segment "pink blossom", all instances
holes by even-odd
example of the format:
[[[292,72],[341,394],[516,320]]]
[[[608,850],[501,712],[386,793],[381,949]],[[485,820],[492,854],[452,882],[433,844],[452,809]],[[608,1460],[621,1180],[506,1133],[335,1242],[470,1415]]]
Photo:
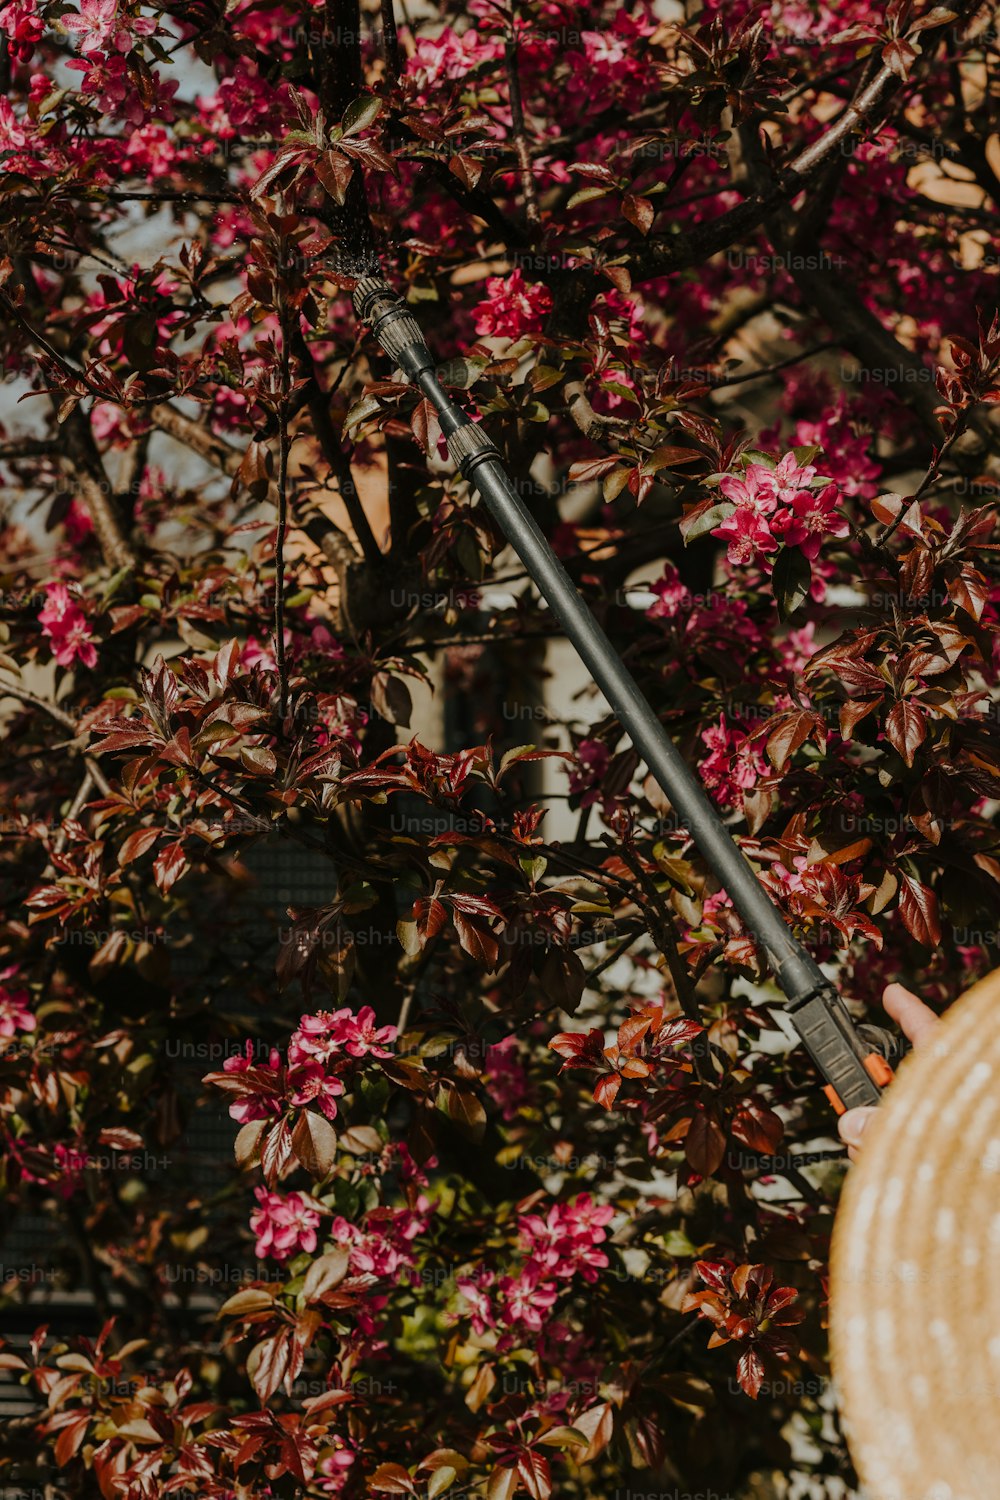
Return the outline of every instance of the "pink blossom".
[[[722,495],[735,502],[736,510],[711,532],[728,543],[727,560],[732,565],[759,564],[770,571],[769,554],[778,550],[779,539],[786,545],[799,546],[807,558],[815,559],[825,537],[846,535],[850,529],[846,520],[837,510],[840,493],[836,484],[828,483],[818,491],[810,487],[818,475],[814,465],[800,465],[793,452],[786,453],[773,469],[751,463],[743,475],[726,475],[719,484]]]
[[[837,404],[827,409],[817,422],[798,421],[791,436],[794,446],[816,446],[821,450],[823,470],[835,480],[843,494],[864,499],[871,499],[878,493],[876,481],[882,473],[881,465],[871,457],[868,450],[869,440],[851,429],[842,397]]]
[[[36,1183],[54,1186],[60,1197],[66,1200],[70,1199],[81,1185],[83,1174],[90,1162],[89,1153],[77,1147],[58,1143],[51,1150],[51,1159],[45,1170],[53,1175],[40,1175],[21,1164],[21,1176],[26,1183]],[[11,1141],[10,1148],[13,1156],[20,1161],[20,1156],[16,1144]],[[48,1148],[43,1146],[39,1149],[43,1155],[48,1155]]]
[[[487,297],[475,307],[476,332],[483,335],[501,335],[514,341],[527,333],[541,331],[552,304],[551,293],[543,283],[526,284],[520,270],[515,270],[508,278],[490,277],[486,284]]]
[[[281,1092],[281,1058],[277,1049],[271,1048],[268,1062],[262,1062],[255,1057],[253,1043],[249,1039],[245,1045],[245,1054],[226,1057],[223,1063],[223,1070],[228,1073],[245,1073],[252,1069],[263,1075],[260,1089],[248,1097],[239,1099],[229,1106],[230,1117],[242,1125],[251,1121],[270,1118],[281,1113],[283,1108]]]
[[[444,79],[461,80],[467,78],[471,70],[481,63],[498,59],[502,56],[503,48],[495,39],[483,37],[476,27],[471,27],[460,36],[451,27],[447,27],[433,39],[421,38],[417,41],[414,54],[407,64],[407,72],[415,76],[420,84],[425,85]]]
[[[518,1332],[538,1332],[550,1324],[548,1315],[559,1297],[559,1282],[579,1277],[590,1284],[596,1282],[599,1270],[608,1265],[608,1257],[600,1247],[615,1211],[610,1205],[597,1205],[587,1193],[570,1203],[553,1203],[543,1218],[540,1214],[521,1214],[518,1223],[520,1242],[528,1257],[517,1272],[497,1279],[493,1272],[480,1270],[457,1281],[457,1288],[466,1304],[474,1334],[481,1335],[489,1331],[500,1333],[498,1349],[509,1348]]]
[[[770,470],[760,465],[750,464],[743,475],[725,475],[720,483],[720,492],[739,506],[761,515],[772,514],[776,507],[776,499]]]
[[[299,1108],[315,1102],[326,1119],[333,1120],[337,1115],[336,1098],[344,1094],[344,1085],[340,1079],[326,1074],[321,1064],[314,1060],[291,1067],[288,1077],[288,1092],[289,1102]]]
[[[309,637],[309,650],[333,660],[342,660],[345,656],[345,649],[324,623],[317,623],[312,627]]]
[[[420,1194],[414,1208],[375,1208],[369,1212],[364,1226],[353,1223],[338,1215],[331,1221],[330,1234],[333,1241],[350,1249],[350,1274],[380,1279],[395,1277],[414,1266],[412,1242],[427,1230],[436,1208],[425,1195]]]
[[[67,539],[72,546],[79,547],[86,538],[92,534],[93,524],[89,513],[77,498],[73,498],[64,518],[63,523]]]
[[[8,148],[15,148],[22,147],[27,143],[28,137],[25,130],[15,114],[10,102],[5,97],[0,97],[0,147]]]
[[[79,14],[71,14],[61,17],[64,29],[82,36],[80,48],[85,55],[109,50],[126,53],[132,50],[134,36],[151,36],[157,28],[153,19],[129,16],[119,17],[117,0],[82,0]]]
[[[0,29],[10,38],[9,49],[12,57],[22,63],[28,62],[45,31],[45,22],[37,13],[35,0],[9,0],[0,14]]]
[[[790,872],[781,862],[776,862],[770,867],[785,887],[787,891],[802,894],[808,894],[810,889],[806,876],[809,869],[809,862],[806,855],[794,856],[792,862],[793,868]]]
[[[241,651],[241,664],[247,668],[258,667],[266,671],[277,671],[277,664],[273,638],[263,642],[250,634]],[[285,653],[289,653],[293,638],[291,628],[286,626],[284,632]]]
[[[467,1305],[468,1313],[473,1331],[478,1336],[482,1336],[487,1331],[496,1327],[497,1315],[490,1293],[495,1279],[492,1272],[480,1272],[475,1276],[464,1277],[456,1279],[456,1288]]]
[[[269,1256],[278,1261],[283,1261],[299,1251],[314,1252],[317,1245],[317,1229],[321,1216],[318,1209],[306,1194],[296,1191],[284,1195],[257,1187],[255,1194],[260,1207],[251,1213],[250,1227],[256,1238],[255,1253],[259,1260]]]
[[[700,737],[711,753],[698,764],[703,782],[723,808],[739,807],[743,803],[739,793],[753,788],[760,777],[766,773],[767,763],[760,749],[750,742],[745,732],[727,726],[724,714],[720,714],[719,723],[704,730]]]
[[[497,1289],[502,1299],[497,1320],[508,1325],[516,1324],[523,1329],[535,1332],[541,1331],[551,1308],[557,1300],[558,1290],[554,1283],[542,1281],[540,1268],[529,1263],[517,1278],[505,1277],[500,1280]]]
[[[836,484],[830,483],[820,491],[800,491],[790,499],[788,509],[774,519],[772,524],[787,545],[798,546],[805,556],[811,559],[816,557],[824,540],[829,537],[842,537],[849,534],[850,528],[848,521],[838,510],[840,494]]]
[[[692,596],[681,580],[677,568],[671,562],[665,562],[663,577],[652,585],[652,592],[657,596],[656,602],[646,611],[651,618],[675,619],[681,613],[690,610],[692,602]]]
[[[595,1247],[606,1239],[605,1226],[614,1218],[614,1210],[610,1205],[596,1206],[589,1194],[583,1194],[570,1204],[558,1203],[553,1205],[544,1219],[537,1215],[523,1215],[519,1222],[522,1241],[530,1251],[528,1265],[561,1279],[567,1279],[577,1274],[590,1283],[597,1280],[597,1270],[608,1265],[607,1255]]]
[[[517,1055],[517,1038],[510,1036],[489,1047],[485,1059],[485,1081],[490,1094],[501,1106],[503,1119],[508,1121],[514,1120],[523,1106],[532,1100],[532,1092],[527,1072]]]
[[[332,1433],[327,1435],[327,1440],[331,1445],[321,1452],[311,1484],[316,1487],[325,1495],[336,1495],[341,1493],[349,1477],[349,1471],[356,1461],[357,1454],[340,1436]]]
[[[600,799],[600,784],[607,770],[610,760],[610,753],[607,746],[601,741],[584,738],[576,747],[577,766],[570,772],[570,792],[575,795],[581,794],[581,807],[588,807]]]
[[[22,987],[11,988],[4,982],[15,977],[19,971],[18,966],[14,965],[0,971],[0,1037],[11,1038],[17,1030],[26,1033],[35,1032],[37,1025],[36,1018],[30,1008],[30,996],[28,990]]]
[[[142,125],[152,109],[163,120],[172,118],[171,98],[179,86],[178,79],[156,79],[156,97],[149,109],[142,101],[129,76],[125,57],[119,54],[107,56],[97,53],[90,56],[69,58],[66,67],[84,73],[80,91],[93,98],[102,113],[122,119],[135,126]]]
[[[773,471],[763,470],[769,477],[776,500],[781,504],[789,504],[797,495],[806,490],[818,473],[814,465],[800,465],[794,454],[790,452],[784,455]]]
[[[68,1200],[77,1190],[81,1184],[83,1174],[90,1162],[89,1153],[79,1148],[58,1143],[54,1148],[57,1170],[56,1186],[60,1196]]]
[[[147,123],[129,134],[126,147],[126,155],[132,167],[154,179],[168,175],[177,167],[179,154],[169,134],[163,126],[155,123]]]
[[[71,667],[77,659],[87,668],[94,668],[97,663],[97,655],[84,611],[72,598],[66,585],[59,583],[47,587],[46,602],[38,617],[45,637],[49,639],[55,660],[60,666]]]
[[[736,510],[711,532],[728,543],[728,562],[735,564],[751,564],[764,554],[777,550],[778,544],[772,535],[768,518],[777,509],[776,488],[770,469],[752,463],[742,476],[728,475],[721,480],[720,490],[724,497],[736,503]]]
[[[713,529],[712,534],[727,542],[727,556],[730,563],[737,565],[754,563],[765,554],[778,550],[778,544],[771,531],[765,515],[749,505],[738,504],[736,510],[719,525]]]
[[[799,629],[791,631],[778,645],[782,666],[793,675],[800,675],[816,653],[817,647],[815,640],[815,623],[810,621]]]

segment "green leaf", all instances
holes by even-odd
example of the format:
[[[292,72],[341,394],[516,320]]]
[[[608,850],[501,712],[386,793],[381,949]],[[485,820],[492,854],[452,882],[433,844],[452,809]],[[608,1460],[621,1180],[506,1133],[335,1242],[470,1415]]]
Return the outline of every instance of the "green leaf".
[[[581,1446],[585,1448],[589,1445],[589,1439],[574,1427],[562,1425],[549,1430],[537,1439],[538,1445],[555,1447],[564,1449],[574,1446]]]
[[[342,120],[343,133],[345,137],[356,134],[371,125],[382,109],[381,101],[373,96],[367,95],[353,102],[344,113]]]
[[[811,569],[809,561],[797,547],[784,547],[774,566],[772,577],[772,586],[780,618],[786,620],[808,597],[811,580]]]
[[[686,545],[722,524],[736,509],[735,503],[730,501],[723,501],[693,514],[689,524],[686,519],[680,522],[680,530]]]
[[[612,191],[611,187],[601,187],[593,185],[580,189],[572,195],[567,205],[569,209],[600,198]]]
[[[264,746],[240,746],[240,761],[244,769],[252,774],[274,775],[277,764],[273,751]]]
[[[375,396],[368,395],[363,397],[352,406],[345,417],[345,430],[349,437],[354,437],[357,428],[370,417],[379,412],[381,408],[379,400]]]
[[[218,1316],[242,1316],[271,1309],[274,1305],[274,1298],[270,1293],[260,1288],[247,1288],[233,1295],[219,1308]]]

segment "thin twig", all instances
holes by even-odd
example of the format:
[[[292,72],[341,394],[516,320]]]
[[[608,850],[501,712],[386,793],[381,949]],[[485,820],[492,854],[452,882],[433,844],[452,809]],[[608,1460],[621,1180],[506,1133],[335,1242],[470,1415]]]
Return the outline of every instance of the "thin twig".
[[[510,27],[505,40],[505,64],[508,82],[513,138],[524,200],[525,218],[532,231],[537,232],[541,226],[541,221],[531,156],[525,133],[524,115],[518,64],[518,45],[516,28],[517,8],[515,0],[511,10]]]
[[[279,687],[279,715],[283,721],[287,712],[288,678],[284,633],[284,550],[287,531],[288,509],[289,402],[290,396],[289,339],[289,315],[282,302],[280,368],[281,391],[278,405],[279,439],[279,458],[277,488],[277,502],[278,512],[275,542],[275,595],[274,610],[275,656]]]

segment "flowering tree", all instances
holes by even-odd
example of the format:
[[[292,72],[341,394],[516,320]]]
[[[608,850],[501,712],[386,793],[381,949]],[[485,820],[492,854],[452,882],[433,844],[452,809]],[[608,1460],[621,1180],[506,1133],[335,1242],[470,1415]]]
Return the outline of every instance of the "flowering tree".
[[[989,7],[807,0],[662,5],[499,0],[360,13],[356,0],[141,5],[130,0],[4,0],[0,296],[10,400],[4,408],[4,821],[0,1092],[5,1204],[13,1215],[47,1215],[44,1280],[86,1291],[94,1322],[84,1337],[52,1321],[0,1355],[26,1406],[3,1441],[2,1477],[46,1496],[605,1496],[619,1490],[761,1494],[794,1466],[849,1477],[826,1386],[824,1263],[842,1165],[816,1076],[784,1038],[762,958],[612,719],[584,695],[571,722],[512,737],[503,693],[523,686],[553,625],[469,489],[449,471],[434,414],[392,371],[351,313],[353,278],[379,260],[426,327],[446,380],[501,447],[543,525],[786,915],[862,1015],[897,977],[943,1006],[992,962],[1000,858],[987,804],[1000,795],[995,719],[997,589],[992,530],[997,478],[997,41]],[[326,898],[263,923],[246,859],[268,837],[323,868]],[[185,1130],[199,1094],[232,1121],[235,1162],[216,1188],[191,1173]],[[452,748],[413,733],[410,686],[431,675],[473,728]],[[574,833],[536,781],[542,756],[557,766]],[[10,1277],[7,1310],[33,1288]]]

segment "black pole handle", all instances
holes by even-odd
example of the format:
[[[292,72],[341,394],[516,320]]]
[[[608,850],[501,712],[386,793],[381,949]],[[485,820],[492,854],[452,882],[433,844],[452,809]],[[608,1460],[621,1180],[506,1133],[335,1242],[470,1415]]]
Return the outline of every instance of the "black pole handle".
[[[354,308],[360,320],[368,323],[383,349],[430,401],[438,414],[452,459],[486,504],[642,757],[751,933],[764,948],[776,980],[789,1002],[789,1016],[814,1060],[845,1108],[877,1102],[881,1091],[866,1062],[869,1051],[859,1037],[846,1007],[816,962],[795,937],[721,819],[702,786],[660,723],[515,489],[491,440],[444,391],[417,321],[390,287],[378,278],[364,278],[354,290]]]

